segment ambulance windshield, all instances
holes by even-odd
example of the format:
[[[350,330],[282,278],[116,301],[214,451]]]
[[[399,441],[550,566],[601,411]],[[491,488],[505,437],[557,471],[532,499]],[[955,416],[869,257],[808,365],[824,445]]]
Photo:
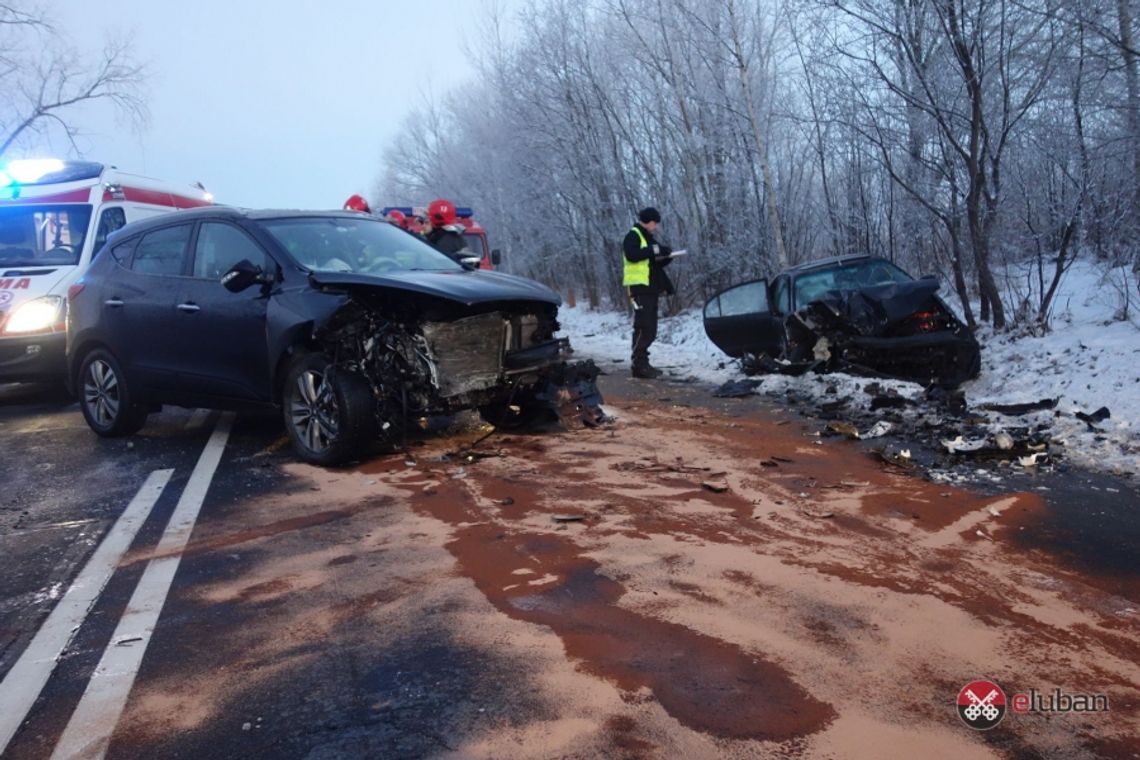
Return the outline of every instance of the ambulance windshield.
[[[88,229],[92,211],[91,205],[29,205],[0,208],[0,268],[74,265],[78,263]]]

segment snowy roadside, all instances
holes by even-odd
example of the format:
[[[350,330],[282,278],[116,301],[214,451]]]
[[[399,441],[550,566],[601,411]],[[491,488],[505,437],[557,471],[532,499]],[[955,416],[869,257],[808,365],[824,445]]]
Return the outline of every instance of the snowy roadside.
[[[1140,328],[1134,322],[1112,321],[1116,293],[1106,290],[1095,267],[1077,265],[1063,283],[1050,335],[1015,337],[982,331],[982,371],[978,378],[961,386],[974,419],[974,435],[983,430],[990,438],[1003,431],[1027,428],[1048,437],[1067,461],[1093,470],[1135,475],[1140,472]],[[652,348],[652,363],[677,375],[716,386],[744,377],[737,363],[726,356],[705,337],[699,310],[660,320],[659,338]],[[558,316],[578,355],[592,358],[607,372],[628,372],[630,321],[625,314],[564,307]],[[909,400],[922,401],[924,388],[905,381],[876,381],[838,373],[829,375],[758,376],[756,393],[783,399],[789,393],[821,400],[849,397],[852,406],[871,415],[872,396],[863,391],[872,382]],[[1059,398],[1055,408],[1014,416],[978,410],[982,404],[1019,404]],[[1111,416],[1093,425],[1074,416],[1077,412],[1090,413],[1106,406]],[[920,403],[908,416],[922,415]],[[886,410],[880,410],[883,417],[893,416]]]

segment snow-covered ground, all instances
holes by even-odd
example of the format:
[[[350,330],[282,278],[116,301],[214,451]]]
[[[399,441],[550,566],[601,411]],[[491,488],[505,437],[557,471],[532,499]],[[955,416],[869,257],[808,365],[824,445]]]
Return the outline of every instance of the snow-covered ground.
[[[1119,306],[1119,293],[1104,280],[1104,269],[1080,262],[1067,275],[1060,289],[1051,333],[1042,337],[997,335],[985,329],[978,337],[982,344],[982,370],[979,378],[962,386],[972,410],[983,404],[1014,404],[1060,397],[1056,408],[1011,418],[991,412],[984,427],[992,436],[1006,427],[1046,427],[1069,461],[1097,470],[1133,474],[1140,473],[1140,321],[1113,320]],[[715,385],[743,377],[739,364],[726,356],[706,338],[698,309],[660,321],[659,336],[651,351],[653,364],[678,375]],[[562,307],[559,318],[577,353],[594,359],[606,371],[629,371],[630,318],[625,314]],[[830,398],[846,395],[869,411],[871,397],[862,391],[869,380],[842,374],[808,375],[800,377],[764,376],[757,392],[780,399],[790,389],[807,396],[822,396],[832,387]],[[921,399],[923,388],[905,381],[878,381],[910,399]],[[1103,406],[1109,409],[1111,417],[1097,424],[1095,431],[1073,415],[1077,412],[1091,413]]]

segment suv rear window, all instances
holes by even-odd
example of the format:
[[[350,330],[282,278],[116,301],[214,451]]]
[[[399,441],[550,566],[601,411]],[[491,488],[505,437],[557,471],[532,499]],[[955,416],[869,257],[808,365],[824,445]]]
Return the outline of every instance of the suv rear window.
[[[179,225],[153,231],[143,236],[137,244],[130,268],[136,272],[144,274],[167,275],[180,275],[183,271],[185,250],[189,241],[191,229],[191,225]]]

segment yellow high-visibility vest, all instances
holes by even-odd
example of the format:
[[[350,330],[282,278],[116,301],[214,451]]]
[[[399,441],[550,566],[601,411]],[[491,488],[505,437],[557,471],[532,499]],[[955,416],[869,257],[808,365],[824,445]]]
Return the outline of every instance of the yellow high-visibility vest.
[[[624,263],[623,278],[623,286],[640,285],[649,285],[650,279],[650,263],[648,258],[637,262],[632,262],[623,256]],[[647,240],[639,227],[635,225],[631,230],[637,234],[640,241],[640,249],[648,248]]]

